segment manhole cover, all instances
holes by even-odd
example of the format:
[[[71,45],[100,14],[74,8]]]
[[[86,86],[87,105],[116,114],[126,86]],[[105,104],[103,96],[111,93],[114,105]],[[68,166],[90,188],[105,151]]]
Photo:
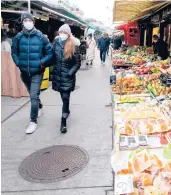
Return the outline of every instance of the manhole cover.
[[[25,179],[31,182],[40,183],[49,183],[58,181],[66,179],[76,174],[82,170],[87,164],[89,159],[88,160],[88,155],[86,151],[82,149],[77,146],[61,145],[56,145],[58,146],[54,146],[42,149],[34,153],[29,156],[22,162],[20,167],[19,170],[20,175]]]

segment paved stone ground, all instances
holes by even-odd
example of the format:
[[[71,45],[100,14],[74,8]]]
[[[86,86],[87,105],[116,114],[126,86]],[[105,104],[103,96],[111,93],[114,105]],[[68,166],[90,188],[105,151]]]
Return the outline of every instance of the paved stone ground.
[[[61,100],[59,94],[55,92],[50,88],[41,94],[41,98],[44,105],[43,114],[39,120],[39,126],[36,132],[29,136],[25,134],[25,130],[29,122],[29,115],[30,105],[28,104],[23,107],[6,121],[2,123],[2,194],[5,195],[83,195],[111,195],[113,187],[113,177],[111,173],[110,156],[112,148],[112,131],[110,127],[111,125],[111,108],[104,106],[110,103],[110,93],[109,78],[110,60],[108,56],[107,65],[103,66],[101,65],[99,59],[96,59],[93,67],[86,71],[80,70],[77,75],[77,84],[79,87],[71,96],[71,115],[68,121],[68,132],[65,136],[60,134]],[[59,144],[68,144],[77,145],[87,150],[89,157],[89,163],[80,173],[66,180],[59,182],[48,184],[37,184],[26,181],[19,175],[18,169],[22,160],[35,151],[52,145],[57,145]],[[14,106],[21,106],[15,104],[15,102],[9,105],[6,99],[2,104],[2,108],[8,105],[12,110]],[[3,108],[2,113],[5,112]]]
[[[1,116],[1,122],[3,122],[9,118],[10,117],[23,106],[29,101],[29,98],[28,97],[18,98],[13,98],[9,97],[1,96],[1,104],[2,106],[1,111],[2,109]]]

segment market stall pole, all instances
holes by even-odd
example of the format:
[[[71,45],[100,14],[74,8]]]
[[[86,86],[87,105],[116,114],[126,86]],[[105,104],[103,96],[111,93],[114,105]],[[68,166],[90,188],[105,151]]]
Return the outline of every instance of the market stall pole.
[[[1,95],[4,96],[9,96],[15,98],[26,97],[30,96],[29,95],[22,81],[21,82],[20,72],[19,70],[14,63],[10,52],[7,52],[1,51],[1,88],[2,86]]]
[[[28,0],[28,12],[31,12],[31,9],[30,0]]]

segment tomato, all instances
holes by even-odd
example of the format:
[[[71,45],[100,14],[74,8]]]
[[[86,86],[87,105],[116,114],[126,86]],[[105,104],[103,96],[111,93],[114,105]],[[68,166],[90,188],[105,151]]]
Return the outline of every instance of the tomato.
[[[163,146],[164,145],[168,144],[168,142],[165,136],[163,135],[162,134],[160,138],[160,142]]]

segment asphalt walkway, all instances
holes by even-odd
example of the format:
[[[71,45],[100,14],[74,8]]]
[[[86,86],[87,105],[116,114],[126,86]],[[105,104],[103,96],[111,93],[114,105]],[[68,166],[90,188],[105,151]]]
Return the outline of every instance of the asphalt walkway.
[[[103,66],[100,64],[99,55],[97,52],[95,63],[89,70],[85,70],[85,66],[84,63],[77,75],[77,89],[71,95],[71,115],[68,122],[68,133],[64,135],[60,134],[61,100],[59,94],[55,92],[50,88],[41,94],[41,98],[44,105],[43,114],[38,122],[39,126],[36,132],[31,135],[26,135],[25,130],[29,122],[29,116],[30,104],[27,104],[20,109],[6,120],[2,123],[2,187],[1,187],[3,195],[83,195],[100,195],[113,194],[109,191],[113,189],[113,177],[111,171],[110,158],[112,147],[112,131],[110,127],[111,125],[111,108],[106,106],[110,103],[109,68],[110,70],[110,58],[107,59],[107,65]],[[89,163],[80,173],[63,181],[47,184],[31,183],[23,179],[19,174],[18,169],[23,159],[37,150],[54,145],[60,145],[66,144],[77,145],[85,149],[89,155]],[[8,109],[14,109],[14,104],[10,105],[6,102]]]

